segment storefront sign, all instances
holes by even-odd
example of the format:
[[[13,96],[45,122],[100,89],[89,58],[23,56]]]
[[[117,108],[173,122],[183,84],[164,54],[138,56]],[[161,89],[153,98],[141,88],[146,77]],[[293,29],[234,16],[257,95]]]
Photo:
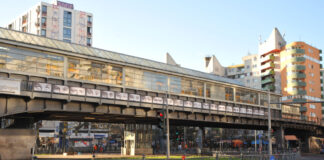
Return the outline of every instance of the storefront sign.
[[[68,3],[59,1],[55,1],[57,2],[56,5],[59,6],[66,8],[73,9],[74,8],[73,4]]]
[[[140,102],[140,95],[136,94],[129,94],[129,100],[131,101]]]
[[[33,88],[34,91],[47,92],[51,92],[52,88],[51,84],[45,83],[41,83],[35,82]]]
[[[115,93],[112,91],[102,91],[102,98],[114,99],[115,97]]]
[[[100,97],[100,90],[94,89],[87,89],[86,92],[86,96],[93,97]]]
[[[69,87],[68,86],[60,85],[54,85],[53,90],[54,93],[67,94],[69,94]]]
[[[233,110],[232,106],[226,106],[226,112],[233,112]]]
[[[253,112],[251,108],[248,108],[247,110],[247,114],[252,114]]]
[[[10,80],[0,79],[0,93],[10,94],[19,95],[20,95],[20,88],[21,82],[17,80]]]
[[[199,102],[194,102],[193,105],[194,108],[201,108],[202,104]]]
[[[150,103],[152,103],[152,97],[150,96],[142,96],[141,98],[141,102]]]
[[[262,108],[259,112],[260,115],[264,115],[264,110]]]
[[[70,87],[70,94],[74,95],[85,96],[85,88],[77,87]]]
[[[193,105],[191,101],[185,101],[184,104],[185,107],[192,107]]]
[[[177,106],[183,106],[183,100],[174,100],[174,105]]]
[[[244,107],[240,108],[240,113],[246,114],[246,108],[242,108]]]
[[[207,103],[203,103],[203,109],[209,109],[209,104]]]
[[[153,99],[153,103],[158,104],[163,104],[163,98],[161,97],[154,97]]]
[[[218,106],[215,104],[210,104],[210,109],[213,110],[218,110]]]
[[[233,107],[233,112],[237,113],[241,112],[240,111],[239,107]]]
[[[226,109],[224,105],[219,105],[218,108],[219,111],[225,111]]]
[[[128,94],[127,93],[123,93],[120,92],[116,93],[116,99],[121,100],[126,100],[124,101],[128,100]]]

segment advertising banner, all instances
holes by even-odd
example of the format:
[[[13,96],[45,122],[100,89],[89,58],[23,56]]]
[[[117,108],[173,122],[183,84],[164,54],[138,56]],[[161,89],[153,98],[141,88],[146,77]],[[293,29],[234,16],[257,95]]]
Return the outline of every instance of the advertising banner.
[[[21,82],[17,80],[10,80],[0,79],[0,93],[10,94],[19,95],[20,95],[20,90]]]
[[[153,99],[153,103],[158,104],[163,104],[163,98],[161,97],[154,97]]]
[[[262,108],[259,112],[260,115],[264,115],[264,110]]]
[[[152,97],[150,96],[142,96],[141,98],[141,102],[150,103],[152,103]]]
[[[115,93],[112,91],[102,91],[102,98],[114,99],[115,97]]]
[[[219,105],[218,108],[219,111],[225,111],[226,109],[225,105]]]
[[[96,89],[86,89],[86,96],[93,97],[100,97],[101,95],[100,94],[100,90]]]
[[[257,109],[253,109],[253,114],[255,115],[259,115],[259,110]]]
[[[215,104],[210,104],[210,109],[213,110],[218,110],[218,106]]]
[[[238,107],[233,107],[233,112],[238,113],[240,112],[240,108]]]
[[[170,105],[174,105],[174,103],[173,99],[168,98],[167,100],[167,104],[165,100],[164,99],[164,104]]]
[[[202,103],[198,102],[194,102],[193,105],[194,108],[202,108]]]
[[[203,103],[203,109],[209,109],[209,104],[207,103]]]
[[[129,94],[129,100],[131,101],[140,102],[140,95],[136,94]]]
[[[251,108],[248,108],[247,110],[247,114],[252,114],[253,112]]]
[[[174,105],[177,106],[183,106],[183,100],[174,100]]]
[[[85,96],[85,88],[77,87],[70,87],[70,94],[74,95]]]
[[[116,93],[116,99],[121,100],[128,100],[128,94],[127,93],[123,93],[120,92]]]
[[[240,113],[246,114],[246,108],[242,108],[244,107],[240,108]]]
[[[233,112],[233,107],[231,106],[226,106],[226,112]]]
[[[191,101],[185,101],[184,104],[185,107],[192,107],[193,105]]]
[[[51,92],[52,88],[52,85],[47,83],[41,83],[35,82],[33,88],[34,91],[47,92]]]
[[[54,85],[53,88],[53,92],[56,93],[65,94],[69,94],[69,87],[68,86],[60,85]]]

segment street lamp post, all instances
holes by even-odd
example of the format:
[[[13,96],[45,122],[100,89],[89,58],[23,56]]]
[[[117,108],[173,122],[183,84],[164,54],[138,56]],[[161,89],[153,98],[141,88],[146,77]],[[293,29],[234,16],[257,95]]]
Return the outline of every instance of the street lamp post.
[[[270,100],[270,90],[268,90],[268,149],[269,159],[271,159],[272,153],[272,148],[271,133],[271,115]]]
[[[168,92],[166,95],[166,107],[165,105],[166,109],[165,107],[166,115],[166,130],[167,128],[166,132],[167,144],[167,149],[166,147],[167,151],[167,159],[171,158],[170,157],[170,135],[169,135],[170,133],[169,128],[170,130],[169,125],[169,116],[168,101]]]

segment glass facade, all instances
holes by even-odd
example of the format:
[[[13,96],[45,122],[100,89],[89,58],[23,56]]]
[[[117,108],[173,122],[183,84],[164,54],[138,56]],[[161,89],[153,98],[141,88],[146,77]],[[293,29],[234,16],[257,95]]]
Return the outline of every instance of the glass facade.
[[[234,94],[233,93],[233,88],[228,87],[214,84],[206,84],[206,97],[214,99],[224,100],[233,101]]]
[[[64,60],[63,56],[60,56],[52,54],[38,52],[34,52],[20,49],[16,48],[4,48],[0,47],[0,68],[5,69],[16,71],[19,71],[29,73],[35,73],[39,74],[59,77],[63,77]]]
[[[258,104],[259,99],[257,98],[259,98],[257,92],[249,91],[251,90],[240,89],[236,89],[236,102],[246,103],[253,104]]]
[[[83,80],[110,84],[121,85],[122,83],[122,68],[117,66],[113,66],[108,64],[104,64],[90,61],[88,60],[80,59],[68,58],[68,73],[67,77],[73,79]]]
[[[260,99],[260,105],[267,106],[267,93],[260,93],[260,98],[257,91],[249,90],[241,88],[236,88],[236,92],[234,92],[234,87],[215,83],[208,82],[191,78],[187,78],[160,73],[137,68],[123,67],[117,65],[80,58],[65,57],[67,61],[66,74],[64,76],[64,57],[49,53],[45,53],[11,47],[0,47],[0,69],[4,69],[18,71],[22,71],[28,73],[33,73],[71,79],[81,80],[100,83],[116,85],[123,85],[123,76],[124,78],[124,85],[127,87],[162,92],[168,92],[172,94],[190,95],[191,96],[203,97],[218,100],[234,101],[234,95],[237,102],[251,104],[258,104]],[[271,101],[279,102],[280,97],[271,95]],[[272,104],[271,106],[275,108],[280,108],[279,105]]]

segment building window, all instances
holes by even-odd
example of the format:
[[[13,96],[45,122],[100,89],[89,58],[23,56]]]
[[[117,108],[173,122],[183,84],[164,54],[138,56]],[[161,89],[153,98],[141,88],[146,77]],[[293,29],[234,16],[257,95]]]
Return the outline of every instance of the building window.
[[[314,112],[310,112],[310,117],[316,117],[316,114]]]
[[[64,28],[63,31],[63,38],[70,39],[71,39],[71,28]]]
[[[316,109],[316,106],[314,104],[310,104],[310,108],[312,109]]]
[[[92,17],[90,16],[86,17],[88,18],[88,23],[92,23]]]
[[[63,16],[64,20],[63,19],[64,26],[66,26],[71,27],[72,19],[72,13],[67,11],[64,11],[64,18]]]
[[[92,28],[91,27],[87,27],[87,31],[88,35],[91,35],[92,33]]]
[[[46,19],[47,18],[43,17],[42,16],[41,21],[42,26],[46,26]]]
[[[41,31],[41,36],[45,36],[44,37],[46,36],[46,31],[47,30],[43,29]]]
[[[91,38],[87,38],[87,44],[90,45],[91,43]]]
[[[42,6],[42,11],[43,13],[47,13],[47,6],[43,5]]]

